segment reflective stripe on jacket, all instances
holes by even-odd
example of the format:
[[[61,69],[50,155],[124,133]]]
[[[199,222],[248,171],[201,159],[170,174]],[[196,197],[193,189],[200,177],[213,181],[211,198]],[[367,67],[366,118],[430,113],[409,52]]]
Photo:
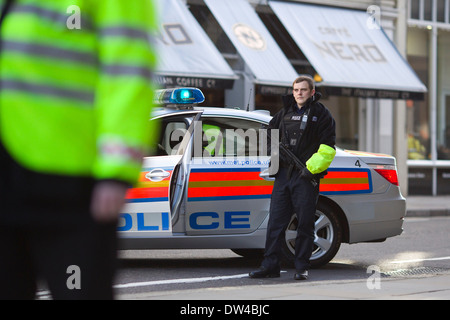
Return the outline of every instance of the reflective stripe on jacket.
[[[98,179],[117,179],[133,184],[139,174],[143,152],[149,145],[153,130],[149,121],[154,88],[151,83],[152,71],[156,63],[156,53],[150,42],[150,35],[157,27],[155,10],[151,0],[16,0],[3,23],[1,30],[0,83],[0,136],[5,147],[14,159],[24,167],[38,172],[74,176],[89,176]]]

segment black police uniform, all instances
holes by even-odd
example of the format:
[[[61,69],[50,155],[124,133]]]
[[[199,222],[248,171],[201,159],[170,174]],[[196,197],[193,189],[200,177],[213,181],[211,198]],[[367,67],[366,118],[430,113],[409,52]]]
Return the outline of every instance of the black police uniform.
[[[297,235],[295,243],[295,267],[298,272],[306,270],[310,267],[310,258],[313,250],[315,214],[319,191],[319,184],[313,185],[309,179],[313,178],[318,182],[323,174],[312,175],[309,171],[300,172],[294,168],[293,170],[285,159],[281,158],[279,170],[277,174],[271,198],[270,215],[267,232],[264,259],[261,266],[268,272],[268,276],[279,276],[279,265],[281,250],[284,241],[285,231],[293,212],[297,213],[298,222]],[[299,110],[293,95],[283,96],[284,108],[274,116],[269,125],[269,129],[279,129],[282,143],[289,146],[296,156],[304,163],[315,153],[319,150],[320,145],[324,144],[333,148],[335,144],[335,121],[326,107],[318,101],[322,95],[317,93]],[[306,127],[303,132],[300,128],[302,121],[307,117]]]

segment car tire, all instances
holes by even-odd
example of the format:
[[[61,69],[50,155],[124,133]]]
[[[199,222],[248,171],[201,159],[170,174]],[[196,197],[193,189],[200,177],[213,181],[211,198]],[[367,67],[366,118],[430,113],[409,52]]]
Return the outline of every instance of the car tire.
[[[311,268],[317,268],[323,266],[333,259],[340,247],[342,240],[342,226],[337,214],[329,204],[319,201],[316,210],[314,242],[313,252],[310,260]],[[285,240],[283,243],[282,252],[282,257],[284,262],[291,266],[294,264],[295,247],[295,242],[297,226],[297,219],[296,214],[293,214],[286,231]]]

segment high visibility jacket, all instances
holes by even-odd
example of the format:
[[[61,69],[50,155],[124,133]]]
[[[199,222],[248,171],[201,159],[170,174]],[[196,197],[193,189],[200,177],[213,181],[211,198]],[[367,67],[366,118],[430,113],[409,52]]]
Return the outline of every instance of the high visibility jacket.
[[[157,27],[155,8],[150,0],[15,0],[1,28],[0,83],[0,138],[8,153],[23,167],[37,172],[69,176],[86,176],[98,179],[115,179],[134,184],[140,170],[143,151],[149,146],[153,131],[149,121],[154,91],[151,82],[152,71],[156,63],[156,55],[149,36]],[[6,0],[0,0],[1,8]]]
[[[208,144],[204,148],[208,156],[224,156],[224,147],[225,142],[223,138],[222,132],[221,132],[219,127],[214,125],[206,124],[202,124],[202,130],[207,140],[206,143]]]

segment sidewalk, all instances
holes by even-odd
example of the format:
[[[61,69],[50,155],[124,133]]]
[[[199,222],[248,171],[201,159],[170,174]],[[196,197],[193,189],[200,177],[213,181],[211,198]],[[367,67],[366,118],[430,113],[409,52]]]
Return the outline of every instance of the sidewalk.
[[[421,217],[444,216],[450,216],[450,196],[409,196],[406,197],[407,207],[407,217]]]
[[[287,283],[280,285],[258,285],[235,287],[206,288],[190,290],[162,291],[120,295],[118,300],[137,300],[141,299],[150,300],[223,300],[230,304],[234,301],[253,300],[375,300],[450,300],[450,273],[438,274],[440,275],[397,278],[381,278],[378,287],[373,287],[372,283],[367,283],[372,279],[344,280],[320,281],[314,282],[310,281]]]

